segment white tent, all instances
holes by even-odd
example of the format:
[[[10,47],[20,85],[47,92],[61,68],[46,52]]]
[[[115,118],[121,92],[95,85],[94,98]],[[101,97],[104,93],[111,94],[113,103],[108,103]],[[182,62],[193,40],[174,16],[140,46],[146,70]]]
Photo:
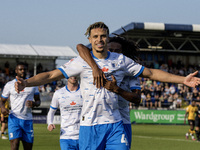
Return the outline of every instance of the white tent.
[[[46,46],[28,45],[16,45],[4,44],[0,44],[0,57],[11,57],[16,56],[21,57],[19,56],[28,57],[48,57],[61,57],[67,59],[78,56],[77,55],[77,53],[71,48],[67,46],[62,47],[60,46]]]
[[[31,60],[31,62],[34,62],[34,75],[36,72],[36,64],[43,60],[49,60],[47,61],[53,60],[55,64],[55,61],[56,59],[69,60],[72,58],[77,56],[78,54],[71,48],[67,46],[48,46],[30,45],[22,45],[4,44],[0,44],[0,53],[1,63],[7,60],[16,59]],[[52,65],[52,63],[49,63],[49,65]]]

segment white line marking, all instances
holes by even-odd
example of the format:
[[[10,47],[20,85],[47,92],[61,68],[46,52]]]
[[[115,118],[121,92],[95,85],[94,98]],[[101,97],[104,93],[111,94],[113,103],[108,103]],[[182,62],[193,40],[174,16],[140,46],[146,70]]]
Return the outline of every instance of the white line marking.
[[[163,140],[176,141],[190,142],[195,142],[191,140],[178,139],[174,139],[164,138],[160,138],[159,136],[159,138],[147,136],[141,136],[133,135],[133,139],[134,137],[143,138],[147,138],[152,139]]]

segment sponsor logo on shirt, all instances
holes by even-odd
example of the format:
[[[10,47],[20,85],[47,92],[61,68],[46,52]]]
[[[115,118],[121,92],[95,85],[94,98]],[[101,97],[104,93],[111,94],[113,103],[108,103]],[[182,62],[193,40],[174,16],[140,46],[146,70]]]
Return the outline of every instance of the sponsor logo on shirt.
[[[75,105],[77,104],[73,101],[69,104],[71,105]]]
[[[102,70],[104,72],[108,72],[109,69],[105,67],[103,67]]]
[[[70,64],[74,59],[73,57],[72,59],[63,65],[62,65],[65,69],[66,67],[66,66]]]

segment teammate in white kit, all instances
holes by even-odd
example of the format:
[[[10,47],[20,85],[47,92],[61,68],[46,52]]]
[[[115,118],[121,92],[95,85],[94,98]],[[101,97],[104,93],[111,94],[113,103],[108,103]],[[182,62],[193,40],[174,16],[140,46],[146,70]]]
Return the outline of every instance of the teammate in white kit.
[[[55,92],[53,96],[49,111],[47,116],[48,130],[51,131],[55,129],[55,125],[53,123],[54,115],[58,107],[60,107],[61,125],[60,140],[60,144],[61,150],[69,150],[67,149],[74,150],[78,150],[79,148],[79,138],[80,118],[83,100],[81,94],[80,88],[76,77],[70,77],[67,82],[66,86],[56,91]]]
[[[135,105],[139,105],[141,98],[141,91],[140,82],[138,77],[129,76],[125,76],[123,80],[120,84],[120,89],[121,87],[124,91],[125,90],[123,95],[119,96],[118,102],[120,114],[121,114],[122,119],[125,131],[126,134],[128,139],[127,139],[129,143],[129,147],[131,148],[132,134],[131,124],[130,120],[129,103],[127,100],[131,101],[132,99],[132,103],[134,100]],[[133,41],[127,40],[125,38],[117,36],[117,37],[110,38],[108,45],[108,50],[112,52],[121,53],[122,53],[126,56],[131,58],[136,61],[138,61],[138,57],[137,59],[139,49],[135,43]],[[118,88],[114,81],[112,85],[111,83],[108,87],[104,87],[112,91],[114,91],[111,89]],[[84,57],[87,53],[85,55],[83,49],[77,49],[80,54],[83,58],[84,59]],[[103,75],[103,72],[98,68],[95,69],[99,71],[95,72],[100,74],[96,75],[99,76]],[[89,62],[91,63],[95,63],[94,59],[93,62]],[[89,60],[85,60],[87,62],[90,60],[88,59]]]
[[[73,59],[59,68],[52,71],[41,73],[29,79],[25,80],[18,78],[18,80],[15,84],[16,90],[18,93],[26,87],[36,86],[41,85],[57,80],[59,80],[65,77],[68,78],[72,76],[80,75],[81,81],[80,85],[81,91],[83,98],[83,104],[81,116],[79,138],[79,148],[82,150],[88,149],[93,150],[111,149],[116,150],[128,150],[129,148],[125,133],[121,116],[119,112],[118,105],[118,96],[123,92],[120,88],[116,89],[115,93],[111,92],[104,88],[97,88],[93,83],[93,72],[91,68],[82,58],[78,57]],[[103,71],[107,79],[112,80],[112,75],[114,75],[119,86],[125,75],[134,76],[136,77],[140,75],[140,76],[163,82],[177,83],[184,84],[188,86],[193,87],[197,86],[200,82],[199,78],[194,77],[198,72],[198,71],[185,77],[175,75],[159,70],[152,69],[146,68],[121,54],[113,53],[107,51],[107,46],[109,31],[108,27],[102,22],[97,22],[90,26],[87,31],[89,41],[92,45],[92,55],[96,62]]]
[[[19,93],[18,94],[15,90],[15,85],[16,79],[12,79],[14,80],[8,82],[5,86],[2,93],[1,104],[1,109],[3,114],[5,115],[9,113],[9,110],[5,108],[5,103],[8,99],[9,97],[10,101],[11,108],[8,120],[8,128],[9,138],[11,146],[11,150],[14,150],[19,149],[20,141],[21,140],[23,144],[24,150],[31,150],[33,145],[34,136],[33,129],[32,112],[32,108],[36,106],[37,107],[39,106],[41,101],[40,102],[39,92],[37,87],[28,87],[24,88],[24,90]],[[25,64],[21,62],[17,64],[15,71],[17,75],[17,77],[25,79],[26,75],[26,68]]]

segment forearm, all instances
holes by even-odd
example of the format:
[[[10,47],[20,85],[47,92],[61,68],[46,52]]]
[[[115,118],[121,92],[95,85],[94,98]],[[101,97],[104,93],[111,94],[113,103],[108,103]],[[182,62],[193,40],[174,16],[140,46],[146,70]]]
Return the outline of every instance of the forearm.
[[[119,87],[114,91],[114,92],[122,97],[128,101],[136,104],[140,103],[141,99],[141,95],[139,91],[135,92],[131,92],[127,91],[124,90]]]
[[[26,87],[29,87],[42,85],[53,82],[53,81],[62,79],[64,77],[61,72],[62,71],[60,71],[57,69],[49,72],[47,72],[41,73],[34,76],[30,78],[25,80],[26,82]]]
[[[78,44],[77,47],[77,51],[78,51],[81,58],[88,63],[89,66],[93,69],[97,68],[98,66],[92,57],[90,51],[87,47],[82,44]]]
[[[54,115],[56,111],[56,110],[50,108],[47,116],[47,123],[48,125],[53,124],[54,116]]]
[[[175,75],[158,69],[153,69],[145,68],[145,69],[142,74],[142,77],[146,77],[152,80],[160,81],[161,82],[172,83],[176,83],[183,84],[185,77],[183,76]]]

